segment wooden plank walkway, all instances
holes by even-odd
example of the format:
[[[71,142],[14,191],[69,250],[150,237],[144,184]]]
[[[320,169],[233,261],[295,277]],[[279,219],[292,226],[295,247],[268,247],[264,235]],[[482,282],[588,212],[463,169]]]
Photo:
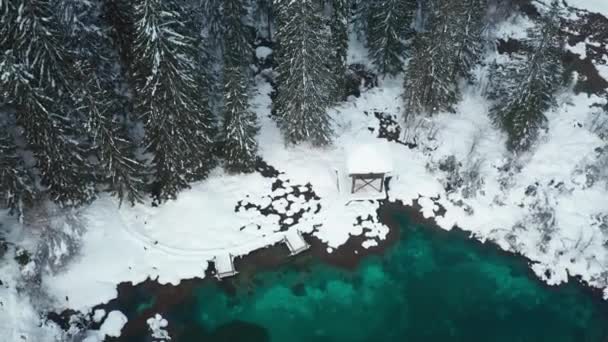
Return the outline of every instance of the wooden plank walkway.
[[[310,247],[303,237],[299,231],[294,229],[286,232],[284,240],[286,244],[289,249],[292,256],[300,253],[310,248]]]
[[[216,278],[221,279],[228,277],[234,276],[238,273],[235,268],[233,263],[234,257],[233,255],[229,253],[219,254],[214,257],[213,261],[215,265],[216,271]]]

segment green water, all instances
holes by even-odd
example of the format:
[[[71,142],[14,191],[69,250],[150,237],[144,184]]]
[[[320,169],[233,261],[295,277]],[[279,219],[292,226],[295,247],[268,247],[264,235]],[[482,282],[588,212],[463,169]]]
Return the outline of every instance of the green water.
[[[398,217],[402,226],[401,240],[381,257],[368,257],[355,272],[338,269],[313,261],[304,267],[288,265],[273,271],[258,274],[245,286],[237,287],[237,295],[228,295],[215,284],[207,283],[196,288],[190,297],[162,313],[169,320],[173,333],[173,341],[279,341],[283,342],[348,341],[569,341],[608,341],[608,306],[593,296],[580,285],[574,283],[554,288],[546,287],[532,276],[524,260],[498,252],[494,246],[486,246],[467,238],[462,232],[446,232],[433,228],[413,225],[404,217]],[[140,341],[132,335],[127,341]]]

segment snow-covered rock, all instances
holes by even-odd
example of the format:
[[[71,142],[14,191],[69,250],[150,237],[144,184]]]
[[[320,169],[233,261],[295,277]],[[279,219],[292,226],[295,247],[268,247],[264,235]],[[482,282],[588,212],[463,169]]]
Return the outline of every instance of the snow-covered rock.
[[[150,318],[146,321],[148,325],[151,332],[151,336],[156,339],[166,341],[171,340],[169,334],[166,329],[168,325],[168,321],[159,314],[154,315],[156,316]]]

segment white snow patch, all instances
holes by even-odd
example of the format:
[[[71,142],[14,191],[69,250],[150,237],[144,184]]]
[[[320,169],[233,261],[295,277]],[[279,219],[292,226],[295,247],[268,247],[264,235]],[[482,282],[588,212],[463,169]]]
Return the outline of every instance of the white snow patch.
[[[350,149],[347,153],[347,169],[349,174],[353,174],[357,173],[361,174],[374,173],[389,173],[393,170],[390,146],[388,142],[375,139],[371,142],[363,143],[350,147]]]
[[[127,322],[127,318],[122,312],[118,311],[113,311],[108,314],[106,320],[102,324],[99,330],[100,336],[105,337],[103,336],[116,337],[120,337],[122,329]]]
[[[517,15],[512,17],[508,20],[500,25],[497,29],[493,34],[496,38],[505,40],[512,39],[522,39],[527,37],[528,30],[534,26],[534,22],[528,18],[522,15]]]
[[[106,314],[105,310],[102,309],[98,309],[94,311],[93,320],[93,321],[97,323],[101,322],[101,321]]]
[[[608,1],[604,0],[564,0],[568,5],[576,8],[588,10],[588,11],[602,14],[608,17]]]
[[[268,58],[272,53],[272,49],[268,47],[262,46],[260,46],[256,48],[255,52],[257,59],[261,59],[262,60]]]
[[[378,245],[378,242],[376,240],[370,239],[371,240],[366,240],[362,243],[362,247],[366,249],[371,248],[369,247],[374,247]]]
[[[583,41],[584,42],[580,42],[573,46],[567,45],[566,46],[567,49],[572,52],[576,54],[580,57],[580,59],[584,60],[587,56],[586,51],[587,42]]]

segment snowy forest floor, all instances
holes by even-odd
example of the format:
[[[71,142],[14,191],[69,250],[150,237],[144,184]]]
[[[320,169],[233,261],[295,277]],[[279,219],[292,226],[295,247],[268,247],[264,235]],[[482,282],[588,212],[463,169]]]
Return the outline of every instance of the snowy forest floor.
[[[441,113],[420,123],[416,130],[403,126],[400,107],[401,79],[383,79],[378,86],[330,110],[336,134],[333,146],[323,149],[302,145],[286,147],[270,112],[272,86],[261,77],[257,79],[252,105],[261,121],[260,160],[257,171],[247,175],[229,175],[218,169],[206,180],[181,193],[177,200],[154,207],[148,204],[120,207],[115,199],[104,195],[87,207],[70,214],[85,227],[81,233],[74,233],[68,221],[57,218],[59,228],[81,239],[80,251],[71,261],[54,272],[40,272],[43,266],[28,260],[0,264],[0,331],[8,333],[16,341],[22,335],[33,341],[46,341],[37,323],[38,313],[16,289],[24,286],[20,274],[40,285],[41,292],[49,295],[40,309],[89,311],[92,307],[116,297],[116,285],[122,282],[138,283],[150,278],[162,283],[179,283],[182,279],[204,277],[209,261],[219,254],[245,255],[255,250],[280,242],[286,232],[298,230],[325,244],[329,256],[355,236],[362,250],[380,245],[390,231],[377,218],[380,201],[351,201],[348,189],[338,189],[335,176],[346,174],[346,153],[355,146],[380,139],[389,141],[394,170],[386,196],[390,200],[412,205],[416,200],[424,217],[433,218],[442,229],[450,229],[457,226],[481,241],[491,241],[505,250],[527,256],[536,275],[549,284],[560,284],[573,276],[608,293],[608,136],[601,135],[597,125],[608,122],[600,107],[606,105],[608,81],[608,33],[594,29],[608,21],[604,16],[572,11],[569,44],[565,60],[576,73],[575,85],[560,94],[557,107],[547,113],[548,129],[531,151],[515,157],[505,149],[505,135],[492,125],[487,114],[490,105],[483,95],[487,68],[478,68],[479,84],[464,86],[464,95],[455,113]],[[7,231],[7,256],[18,246],[33,251],[40,236],[21,230],[17,223],[6,218],[0,228]],[[526,16],[518,16],[496,29],[496,37],[515,49],[530,23]],[[367,64],[366,51],[354,40],[348,62]],[[70,248],[58,242],[50,251],[59,258]],[[509,54],[492,53],[487,56],[487,61],[507,59]],[[46,333],[56,333],[57,327],[45,325]],[[508,46],[502,43],[498,51],[506,52]]]

